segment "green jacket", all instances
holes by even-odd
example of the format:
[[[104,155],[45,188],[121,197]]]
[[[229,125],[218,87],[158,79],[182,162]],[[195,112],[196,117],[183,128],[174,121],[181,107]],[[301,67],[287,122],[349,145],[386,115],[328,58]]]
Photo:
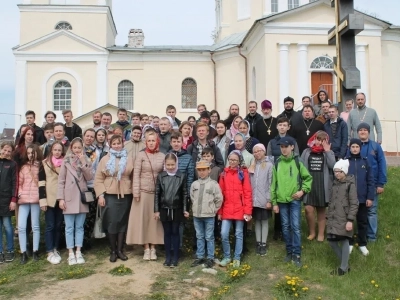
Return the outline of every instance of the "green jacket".
[[[312,177],[302,162],[299,159],[300,170],[300,174],[302,181],[301,188],[299,185],[298,174],[299,172],[295,162],[294,157],[298,155],[296,154],[288,158],[287,158],[282,155],[278,158],[279,162],[277,168],[273,167],[273,175],[271,189],[271,201],[273,205],[277,205],[277,203],[288,203],[292,201],[292,195],[297,192],[301,190],[305,193],[309,193],[311,189],[312,181]]]

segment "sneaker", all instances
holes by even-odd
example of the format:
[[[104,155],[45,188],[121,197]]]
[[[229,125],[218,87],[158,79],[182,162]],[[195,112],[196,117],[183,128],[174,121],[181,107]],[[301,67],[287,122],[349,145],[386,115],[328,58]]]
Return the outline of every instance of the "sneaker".
[[[240,266],[240,260],[233,260],[233,268],[239,268]]]
[[[76,260],[77,264],[83,264],[85,263],[85,259],[83,258],[82,253],[77,251],[76,254]]]
[[[171,265],[171,262],[168,260],[166,260],[163,264],[163,266],[168,267],[172,266]]]
[[[350,245],[349,248],[349,254],[351,254],[353,250],[354,246],[352,245]]]
[[[292,254],[291,253],[287,253],[287,254],[284,259],[284,262],[287,263],[292,261]]]
[[[220,263],[219,265],[222,267],[226,267],[231,261],[231,259],[229,258],[224,258]]]
[[[297,255],[293,255],[292,260],[296,267],[300,268],[301,266],[302,268],[301,257]]]
[[[5,258],[3,253],[0,253],[0,264],[3,264],[5,262]]]
[[[157,260],[156,250],[155,248],[151,248],[150,251],[150,260],[154,261]]]
[[[256,247],[256,255],[260,255],[260,251],[261,243],[257,242]]]
[[[214,260],[212,259],[207,259],[205,262],[205,267],[208,268],[213,268],[214,264]]]
[[[143,260],[150,261],[150,249],[145,249],[144,252]]]
[[[15,259],[15,255],[14,251],[7,251],[5,254],[5,262],[11,262]]]
[[[68,265],[76,265],[77,263],[77,261],[75,255],[72,253],[70,253],[68,259]]]
[[[62,259],[59,252],[56,250],[54,250],[53,255],[54,253],[54,257],[58,262],[59,263],[60,263]]]
[[[365,247],[367,246],[360,246],[359,249],[364,256],[367,256],[369,254],[369,250]]]
[[[54,253],[50,253],[47,257],[47,261],[54,265],[57,264],[59,264],[60,263],[56,257],[55,257]]]
[[[259,253],[261,256],[265,256],[267,252],[267,247],[265,243],[262,243],[260,246]]]
[[[200,265],[204,263],[204,259],[202,258],[198,258],[196,259],[195,259],[191,265],[191,267],[195,267]]]
[[[174,268],[178,266],[178,262],[176,261],[174,262],[172,262],[170,266],[170,268]]]

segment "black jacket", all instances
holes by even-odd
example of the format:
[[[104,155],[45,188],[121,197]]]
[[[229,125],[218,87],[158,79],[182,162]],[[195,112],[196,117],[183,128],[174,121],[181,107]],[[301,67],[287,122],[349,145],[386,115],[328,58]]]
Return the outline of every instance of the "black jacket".
[[[15,161],[3,158],[0,158],[0,217],[8,217],[14,215],[14,212],[9,210],[9,206],[11,202],[16,202],[18,197],[17,198],[18,188],[18,174],[17,165]]]
[[[215,143],[215,142],[211,140],[207,140],[207,144],[213,151],[214,155],[214,159],[215,165],[221,168],[221,169],[224,168],[224,163],[222,155],[218,147]],[[198,150],[197,146],[198,144],[198,140],[196,139],[192,144],[188,146],[187,151],[192,157],[194,163],[198,162]],[[196,178],[196,173],[195,176]]]
[[[160,140],[159,151],[163,153],[163,154],[167,154],[171,149],[172,148],[170,144],[171,138],[171,134],[172,133],[168,132],[164,134],[160,133],[159,136]]]
[[[82,130],[80,126],[75,123],[73,123],[71,133],[73,134],[70,136],[67,135],[66,126],[66,124],[64,124],[64,128],[65,134],[68,138],[69,141],[71,141],[75,138],[77,137],[82,138]]]
[[[154,212],[160,212],[161,209],[183,209],[184,212],[187,211],[187,205],[188,195],[186,179],[185,175],[178,170],[174,176],[169,176],[167,172],[163,170],[157,177],[154,206]]]
[[[249,122],[250,126],[250,131],[249,133],[252,138],[254,135],[254,127],[258,120],[262,120],[264,118],[258,113],[257,113],[253,116],[249,114],[244,118]]]

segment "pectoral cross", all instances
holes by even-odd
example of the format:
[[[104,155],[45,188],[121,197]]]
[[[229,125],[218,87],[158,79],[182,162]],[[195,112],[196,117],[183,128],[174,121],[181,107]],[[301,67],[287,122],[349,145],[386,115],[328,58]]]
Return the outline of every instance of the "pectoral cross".
[[[268,135],[272,134],[271,133],[271,130],[269,128],[267,131]]]
[[[364,22],[362,14],[355,15],[354,10],[354,0],[331,0],[331,6],[335,8],[335,25],[328,33],[328,41],[329,45],[336,45],[336,57],[334,57],[334,71],[337,77],[337,103],[338,101],[340,112],[344,110],[345,101],[341,100],[352,99],[356,93],[356,89],[360,88],[360,73],[356,66],[355,49],[355,36],[364,29]]]
[[[306,133],[307,135],[307,137],[310,133],[311,132],[307,129]]]

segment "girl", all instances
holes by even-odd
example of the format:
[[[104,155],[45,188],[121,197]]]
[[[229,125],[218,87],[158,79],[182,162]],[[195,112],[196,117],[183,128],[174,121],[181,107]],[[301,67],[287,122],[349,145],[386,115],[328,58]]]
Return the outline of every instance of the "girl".
[[[270,162],[266,156],[266,150],[264,144],[258,143],[253,148],[253,153],[255,160],[249,169],[252,189],[253,210],[252,215],[255,221],[256,247],[256,254],[263,256],[266,255],[267,250],[266,246],[268,234],[268,220],[271,216],[271,210],[272,208],[270,194],[270,188],[271,186],[273,169],[274,165]]]
[[[210,113],[210,127],[214,127],[212,128],[216,129],[217,122],[220,120],[220,116],[218,112],[219,111],[213,110]]]
[[[176,155],[172,153],[168,153],[165,157],[164,164],[164,172],[161,172],[157,177],[157,182],[155,195],[154,212],[154,218],[161,221],[164,229],[164,241],[165,249],[171,249],[172,246],[174,254],[171,260],[171,251],[166,251],[166,259],[163,266],[175,268],[178,264],[180,243],[180,238],[179,231],[180,223],[184,221],[184,217],[188,217],[187,201],[188,193],[187,189],[186,176],[178,170],[178,159]]]
[[[33,260],[39,260],[38,252],[40,237],[40,217],[39,194],[39,183],[38,176],[40,167],[41,169],[42,152],[38,146],[34,144],[27,146],[22,162],[22,166],[19,173],[19,198],[18,202],[19,206],[19,212],[18,225],[20,249],[22,254],[21,257],[21,264],[26,264],[28,257],[26,252],[27,242],[27,221],[29,213],[31,214],[31,222],[33,233]]]
[[[21,132],[22,134],[17,144],[16,149],[14,153],[13,159],[17,164],[20,169],[22,167],[23,159],[26,154],[26,150],[28,146],[32,145],[35,141],[36,137],[36,133],[34,129],[29,126],[24,126],[24,124],[21,128]]]
[[[98,197],[98,202],[101,207],[105,207],[103,210],[103,229],[107,231],[111,247],[110,262],[116,262],[117,258],[124,261],[129,258],[123,252],[123,246],[128,224],[129,214],[132,202],[132,185],[133,163],[132,158],[128,157],[128,153],[123,147],[122,137],[118,135],[113,135],[110,141],[111,148],[108,154],[100,162],[96,172],[94,188]]]
[[[13,261],[15,256],[14,251],[13,229],[11,219],[16,207],[17,195],[17,187],[18,181],[17,172],[17,164],[12,159],[12,152],[15,150],[13,142],[4,142],[1,144],[0,157],[0,229],[0,263]],[[7,251],[4,255],[3,248],[3,225],[5,229],[6,244],[7,246]]]
[[[95,171],[97,170],[97,166],[102,158],[107,155],[107,154],[109,150],[109,145],[107,145],[107,139],[106,141],[107,136],[107,132],[104,128],[100,128],[96,131],[95,136],[95,141],[94,146],[96,147],[95,152],[96,150],[96,155],[95,159],[93,163],[93,167]]]
[[[251,155],[253,152],[253,147],[260,142],[255,138],[251,137],[249,133],[250,131],[250,126],[248,121],[246,120],[244,120],[239,123],[239,132],[243,134],[245,138],[245,148]],[[231,151],[235,149],[234,143],[232,142],[229,148],[229,151]]]
[[[196,122],[197,122],[195,117],[193,116],[189,116],[187,120],[193,128],[196,124]]]
[[[60,172],[60,168],[65,155],[65,149],[62,143],[56,140],[52,145],[48,157],[42,161],[43,168],[39,172],[39,201],[41,209],[45,212],[45,239],[47,256],[47,260],[52,264],[59,264],[61,261],[60,253],[58,252],[61,233],[61,228],[63,220],[63,215],[61,210],[57,201],[57,192],[58,176]]]
[[[182,136],[183,143],[182,145],[182,149],[187,150],[187,148],[193,141],[194,140],[191,134],[192,134],[192,127],[188,121],[183,121],[179,127],[179,132],[181,132]]]
[[[239,131],[239,123],[244,120],[243,119],[241,116],[236,116],[233,120],[230,128],[228,132],[227,133],[228,136],[233,140],[235,136]]]
[[[348,263],[350,251],[349,246],[349,239],[351,239],[353,235],[353,222],[356,218],[358,207],[357,191],[356,188],[355,179],[353,175],[347,175],[349,166],[348,160],[339,160],[334,166],[335,179],[331,190],[327,216],[327,238],[331,247],[341,261],[340,267],[331,271],[330,275],[337,275],[341,276],[350,271]]]
[[[225,122],[221,120],[217,121],[216,126],[217,135],[213,140],[220,150],[222,156],[223,158],[224,164],[225,166],[227,162],[226,160],[228,152],[228,149],[231,142],[231,140],[227,135],[227,130]]]
[[[305,211],[307,222],[309,229],[309,235],[307,239],[311,241],[316,238],[315,227],[315,218],[314,211],[317,210],[318,230],[318,234],[317,241],[322,242],[324,241],[324,234],[326,222],[326,207],[329,200],[329,188],[332,183],[332,170],[336,161],[334,154],[329,143],[329,137],[325,131],[317,131],[308,141],[308,148],[303,151],[301,158],[305,166],[313,178],[313,182],[311,192],[305,195],[303,199],[305,206]]]
[[[238,150],[243,158],[244,162],[244,166],[245,166],[248,168],[253,163],[254,157],[246,150],[245,145],[245,138],[243,134],[241,133],[237,133],[234,137],[234,144],[235,150]],[[229,162],[228,161],[226,165],[229,166]]]
[[[233,265],[234,269],[240,267],[240,257],[242,253],[243,245],[243,232],[244,222],[251,221],[252,207],[252,194],[250,181],[248,171],[244,166],[243,158],[240,151],[234,150],[229,154],[228,158],[229,166],[225,168],[223,173],[221,174],[219,182],[224,200],[222,206],[218,212],[218,216],[219,220],[222,220],[221,227],[222,249],[223,247],[224,257],[220,264],[223,267],[227,266],[231,261],[229,235],[230,228],[233,222],[235,226],[235,245]]]
[[[145,138],[146,147],[144,151],[139,152],[134,163],[133,190],[134,201],[133,201],[130,213],[128,230],[127,235],[127,244],[135,244],[144,245],[144,260],[157,260],[155,244],[163,244],[163,228],[161,222],[153,220],[154,214],[154,199],[156,180],[159,173],[162,172],[165,155],[159,151],[159,147],[160,141],[156,132],[152,131],[147,131]]]
[[[85,221],[86,215],[89,211],[88,205],[81,202],[81,192],[88,191],[87,182],[92,180],[93,176],[91,162],[85,154],[82,139],[76,138],[71,141],[69,150],[62,163],[58,179],[57,198],[59,202],[59,207],[63,210],[65,225],[66,246],[69,251],[68,264],[71,265],[86,263],[81,253],[81,249],[83,244],[84,230],[83,226]],[[74,253],[74,245],[76,248],[76,253]]]

